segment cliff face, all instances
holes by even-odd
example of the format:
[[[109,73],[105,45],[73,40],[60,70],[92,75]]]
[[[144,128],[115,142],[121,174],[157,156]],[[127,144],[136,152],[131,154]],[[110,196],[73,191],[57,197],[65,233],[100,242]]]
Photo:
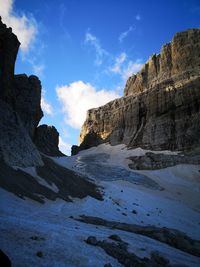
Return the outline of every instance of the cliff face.
[[[38,166],[43,164],[43,162],[39,151],[44,153],[48,152],[45,148],[46,146],[54,148],[54,156],[61,156],[62,154],[58,148],[58,133],[54,134],[55,130],[50,127],[50,130],[45,134],[45,138],[43,138],[43,132],[37,131],[39,122],[43,115],[40,104],[41,100],[41,84],[39,79],[33,75],[29,77],[26,74],[14,75],[15,62],[18,50],[20,44],[16,36],[12,32],[12,28],[7,28],[5,24],[2,23],[0,18],[0,98],[0,160],[1,160],[10,165],[25,167],[30,166]],[[36,139],[36,131],[37,133],[37,139],[43,139],[43,146],[37,146],[34,142]]]
[[[147,62],[139,73],[130,77],[126,84],[124,92],[124,97],[117,99],[99,108],[89,110],[87,114],[87,118],[81,130],[80,139],[81,144],[80,149],[88,148],[92,143],[91,139],[88,146],[87,136],[93,134],[96,146],[96,139],[100,142],[109,142],[113,145],[123,143],[131,147],[139,146],[145,148],[158,150],[165,149],[179,150],[190,149],[195,146],[200,146],[200,52],[200,29],[192,29],[184,32],[177,33],[172,40],[172,42],[163,46],[159,55],[153,55]]]

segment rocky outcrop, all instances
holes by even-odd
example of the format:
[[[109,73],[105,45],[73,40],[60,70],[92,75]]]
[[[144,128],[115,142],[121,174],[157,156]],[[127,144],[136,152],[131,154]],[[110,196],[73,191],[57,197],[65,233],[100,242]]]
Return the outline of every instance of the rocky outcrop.
[[[37,127],[39,122],[43,115],[40,104],[41,98],[41,84],[39,79],[35,76],[28,76],[24,74],[14,76],[14,66],[19,44],[17,37],[13,34],[11,29],[7,29],[5,25],[0,22],[0,103],[0,187],[24,199],[29,198],[44,204],[44,199],[56,200],[58,198],[68,201],[72,201],[71,198],[82,198],[90,196],[102,201],[102,195],[95,184],[88,180],[87,177],[79,175],[57,164],[44,154],[51,156],[64,156],[58,149],[59,135],[55,127],[44,125]]]
[[[197,165],[200,164],[200,156],[191,156],[181,155],[177,155],[159,154],[161,153],[156,154],[151,152],[147,152],[144,156],[133,156],[128,158],[132,161],[128,166],[132,169],[139,170],[153,170],[165,168],[174,166],[180,164],[193,164]]]
[[[0,98],[6,101],[9,101],[13,94],[14,80],[14,74],[15,62],[18,50],[20,43],[17,38],[12,32],[12,28],[7,28],[5,24],[3,24],[0,16],[0,71]]]
[[[177,33],[169,44],[163,46],[159,55],[153,55],[147,62],[139,73],[130,77],[126,84],[123,97],[110,102],[104,106],[94,109],[88,111],[86,120],[81,130],[80,137],[80,144],[84,143],[90,133],[96,136],[94,144],[89,146],[96,145],[97,138],[102,142],[108,142],[113,145],[123,143],[131,147],[140,147],[157,150],[169,149],[172,150],[191,150],[193,147],[200,146],[200,56],[199,52],[200,44],[200,29],[192,29],[181,33]],[[90,145],[93,140],[90,139]]]
[[[59,134],[55,127],[54,126],[42,125],[41,124],[36,130],[34,138],[34,142],[39,150],[41,152],[49,156],[64,156],[64,154],[63,153],[59,151],[58,147],[59,139]]]
[[[6,103],[0,100],[0,112],[1,116],[0,121],[0,158],[9,165],[14,166],[18,166],[22,167],[39,165],[43,164],[40,154],[35,146],[32,141],[28,133],[24,127],[20,118],[18,114]]]
[[[15,75],[14,80],[15,89],[13,90],[14,92],[13,106],[15,111],[18,113],[22,121],[24,126],[27,130],[32,139],[33,138],[35,131],[36,127],[38,126],[39,122],[43,116],[43,113],[40,105],[41,99],[41,83],[38,77],[32,75],[28,77],[28,76],[24,74],[19,74],[21,75]]]
[[[37,140],[37,143],[42,140],[43,144],[42,152],[52,156],[59,155],[63,155],[58,149],[58,133],[55,128],[52,128],[41,135],[41,125],[37,132],[37,128],[39,122],[43,115],[40,104],[41,100],[41,82],[37,77],[32,75],[28,77],[26,74],[14,75],[15,62],[18,50],[20,44],[16,36],[12,32],[12,28],[7,28],[5,24],[2,23],[0,18],[0,98],[0,111],[1,115],[0,120],[0,159],[12,166],[18,166],[22,167],[43,165],[42,159],[38,150],[32,140]],[[46,128],[48,126],[44,126],[42,129]],[[44,148],[46,144],[48,146]]]

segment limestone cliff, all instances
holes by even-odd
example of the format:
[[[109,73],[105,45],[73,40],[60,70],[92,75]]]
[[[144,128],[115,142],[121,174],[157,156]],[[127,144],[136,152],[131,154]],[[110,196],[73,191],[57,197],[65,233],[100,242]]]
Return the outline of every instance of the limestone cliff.
[[[45,154],[48,150],[44,147],[50,147],[54,149],[54,156],[61,156],[62,154],[58,148],[58,133],[53,134],[49,130],[44,137],[46,138],[40,137],[41,131],[37,131],[39,122],[43,115],[40,104],[41,100],[41,82],[37,77],[32,75],[29,78],[26,74],[14,75],[15,62],[20,43],[11,28],[7,28],[5,24],[3,24],[0,17],[0,97],[0,160],[2,160],[6,163],[12,166],[18,166],[22,167],[33,166],[38,166],[43,164],[43,162],[39,151]],[[43,146],[38,149],[37,146],[38,143],[34,144],[34,140],[36,140],[36,131],[37,133],[37,140],[42,138],[43,142]]]
[[[86,120],[81,130],[80,137],[80,149],[84,149],[97,144],[95,143],[109,142],[113,145],[123,143],[131,147],[140,147],[158,150],[164,149],[179,150],[190,149],[200,145],[200,29],[192,29],[176,34],[170,43],[163,46],[159,55],[153,55],[143,67],[141,71],[129,78],[126,84],[123,97],[110,102],[104,106],[94,109],[88,111]],[[92,139],[87,137],[92,135],[95,141],[92,145]]]

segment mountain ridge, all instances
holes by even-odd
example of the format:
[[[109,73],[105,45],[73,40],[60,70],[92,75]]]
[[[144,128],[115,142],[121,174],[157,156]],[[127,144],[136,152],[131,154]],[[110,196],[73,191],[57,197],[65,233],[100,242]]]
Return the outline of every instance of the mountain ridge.
[[[163,150],[163,149],[178,150],[190,150],[197,146],[199,147],[200,123],[200,56],[199,52],[200,42],[200,29],[189,29],[189,30],[177,33],[169,44],[164,45],[161,50],[160,54],[151,56],[149,60],[145,63],[140,72],[132,76],[127,80],[124,91],[124,96],[118,99],[112,101],[101,107],[89,110],[85,121],[81,129],[80,136],[80,147],[72,146],[72,154],[76,153],[80,150],[106,142],[114,145],[123,143],[130,147],[135,147],[140,146],[146,149]]]

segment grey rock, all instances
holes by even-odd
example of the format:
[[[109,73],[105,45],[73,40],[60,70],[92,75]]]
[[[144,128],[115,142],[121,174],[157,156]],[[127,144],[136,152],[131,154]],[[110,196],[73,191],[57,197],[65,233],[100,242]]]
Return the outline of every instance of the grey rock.
[[[42,165],[43,163],[40,154],[35,146],[32,141],[29,135],[23,125],[20,118],[16,112],[6,103],[0,100],[0,131],[0,158],[4,160],[8,165],[13,166],[18,166],[22,167],[35,166]]]
[[[24,126],[27,130],[32,139],[33,138],[35,131],[36,127],[37,127],[39,122],[43,116],[43,112],[42,112],[40,104],[41,100],[41,83],[38,77],[32,75],[28,77],[28,76],[24,74],[19,74],[21,75],[15,75],[14,80],[14,87],[13,94],[14,98],[12,102],[13,102],[13,106],[14,110],[18,113],[22,121]]]
[[[7,255],[0,249],[0,266],[5,267],[11,267],[12,265],[11,266],[11,261]]]
[[[89,236],[86,241],[87,244],[90,244],[96,246],[98,242],[95,236]]]
[[[40,125],[36,130],[34,138],[34,142],[39,150],[41,152],[47,155],[52,156],[64,156],[64,154],[63,153],[59,151],[58,147],[59,141],[59,134],[55,127],[53,126],[44,125]]]
[[[196,165],[200,164],[200,156],[196,155],[197,156],[177,155],[157,154],[149,152],[148,152],[143,156],[138,156],[130,157],[128,158],[132,161],[129,165],[130,169],[143,170],[152,170],[165,168],[174,166],[180,164],[196,164]]]
[[[10,101],[11,98],[13,94],[14,78],[14,71],[17,54],[20,43],[17,38],[15,34],[12,33],[12,29],[11,28],[7,28],[5,24],[3,24],[0,16],[0,56],[1,54],[0,61],[0,98],[6,101]]]
[[[108,142],[112,145],[123,143],[130,147],[140,147],[149,149],[158,150],[170,149],[171,150],[191,150],[196,147],[200,147],[200,96],[200,56],[199,52],[200,38],[200,29],[193,29],[176,34],[171,43],[163,46],[159,55],[153,55],[138,74],[134,75],[128,79],[124,93],[124,97],[112,101],[101,107],[89,110],[87,114],[87,118],[82,127],[80,135],[80,149],[84,149],[104,142]],[[90,136],[92,132],[93,136]]]
[[[18,50],[20,44],[16,36],[12,33],[12,29],[5,26],[0,18],[0,70],[0,110],[1,114],[0,121],[0,158],[8,164],[22,167],[35,166],[39,166],[43,164],[40,154],[33,141],[33,139],[37,141],[38,146],[42,152],[52,156],[64,155],[58,150],[58,133],[55,128],[46,126],[37,128],[39,122],[43,115],[41,108],[41,82],[35,75],[28,76],[24,74],[14,75],[15,62]],[[36,134],[36,128],[37,130],[37,137]]]

